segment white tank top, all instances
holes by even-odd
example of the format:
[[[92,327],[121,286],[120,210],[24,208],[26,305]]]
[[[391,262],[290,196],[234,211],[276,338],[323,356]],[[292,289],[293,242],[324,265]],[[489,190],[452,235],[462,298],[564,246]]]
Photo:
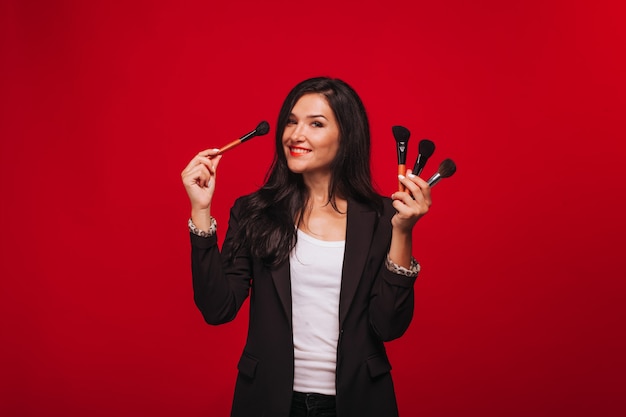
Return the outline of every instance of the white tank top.
[[[325,241],[317,239],[298,230],[298,241],[290,256],[293,334],[295,363],[294,390],[302,392],[312,392],[329,395],[336,395],[335,383],[337,348],[339,332],[339,301],[345,241]]]

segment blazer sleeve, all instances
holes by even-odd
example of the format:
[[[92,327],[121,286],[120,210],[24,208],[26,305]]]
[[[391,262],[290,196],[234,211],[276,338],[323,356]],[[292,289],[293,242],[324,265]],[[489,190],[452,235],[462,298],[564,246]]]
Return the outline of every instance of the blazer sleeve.
[[[220,252],[217,241],[217,234],[205,239],[190,233],[191,245],[191,260],[194,301],[207,323],[215,325],[225,323],[234,319],[246,298],[249,294],[252,276],[252,263],[248,253],[244,250],[235,257],[232,263],[227,261],[230,256],[230,243],[239,229],[240,205],[237,201],[230,212],[229,223],[227,232],[223,247],[224,251]]]
[[[379,241],[373,244],[376,246],[385,241],[384,250],[377,250],[376,253],[378,269],[371,294],[369,307],[370,321],[372,327],[381,340],[388,341],[398,338],[403,335],[408,328],[412,320],[414,309],[414,283],[418,277],[409,277],[389,271],[385,265],[385,261],[389,248],[391,236],[391,217],[396,213],[389,201],[386,207],[385,214],[380,218],[377,232],[374,238]]]

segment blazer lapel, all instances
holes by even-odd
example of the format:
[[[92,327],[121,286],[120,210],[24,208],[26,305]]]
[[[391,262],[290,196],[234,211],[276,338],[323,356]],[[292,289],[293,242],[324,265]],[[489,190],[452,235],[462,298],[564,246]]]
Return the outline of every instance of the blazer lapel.
[[[290,326],[292,323],[292,300],[291,295],[290,272],[290,264],[288,260],[271,271],[275,286]]]
[[[372,210],[368,207],[353,200],[348,200],[348,207],[346,241],[343,266],[339,310],[339,321],[341,327],[352,302],[365,266],[376,222],[376,212]]]

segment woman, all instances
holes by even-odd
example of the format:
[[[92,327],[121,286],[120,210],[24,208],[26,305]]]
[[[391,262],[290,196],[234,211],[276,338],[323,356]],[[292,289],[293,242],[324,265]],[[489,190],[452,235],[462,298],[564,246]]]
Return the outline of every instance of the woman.
[[[397,338],[407,330],[413,314],[413,285],[420,267],[412,256],[412,230],[417,221],[431,206],[430,189],[426,182],[410,173],[400,179],[407,191],[394,193],[390,199],[379,196],[371,185],[369,124],[363,104],[353,89],[341,80],[322,77],[305,80],[295,86],[286,98],[279,113],[276,131],[276,153],[265,183],[258,191],[238,199],[231,210],[228,228],[221,253],[217,245],[216,223],[211,214],[218,165],[221,159],[216,149],[201,151],[182,172],[182,180],[191,202],[190,234],[192,249],[192,270],[195,302],[208,324],[220,324],[233,320],[244,301],[250,294],[250,315],[247,341],[240,362],[231,415],[236,417],[265,416],[396,416],[398,411],[384,342]]]

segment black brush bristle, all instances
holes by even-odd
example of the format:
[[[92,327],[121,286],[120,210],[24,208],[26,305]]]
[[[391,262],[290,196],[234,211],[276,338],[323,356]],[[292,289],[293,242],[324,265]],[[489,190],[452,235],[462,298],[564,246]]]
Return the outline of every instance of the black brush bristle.
[[[255,134],[258,136],[264,135],[268,133],[269,131],[269,123],[266,121],[261,121],[256,128]]]
[[[423,170],[428,160],[434,152],[435,148],[435,143],[427,139],[423,139],[419,142],[418,149],[419,153],[414,165],[413,174],[419,176]]]
[[[400,126],[392,126],[392,130],[394,138],[395,138],[396,142],[404,142],[408,141],[410,136],[410,132],[406,127]]]
[[[404,142],[408,141],[410,136],[411,136],[411,132],[406,127],[402,126],[393,126],[392,125],[391,130],[393,133],[393,137],[395,138],[396,142]]]
[[[422,158],[430,158],[433,154],[435,150],[435,143],[430,140],[426,139],[422,139],[419,143],[418,149],[420,154]]]
[[[456,165],[453,160],[449,159],[444,159],[446,160],[442,161],[438,169],[438,172],[442,178],[447,178],[452,176],[456,171]]]

